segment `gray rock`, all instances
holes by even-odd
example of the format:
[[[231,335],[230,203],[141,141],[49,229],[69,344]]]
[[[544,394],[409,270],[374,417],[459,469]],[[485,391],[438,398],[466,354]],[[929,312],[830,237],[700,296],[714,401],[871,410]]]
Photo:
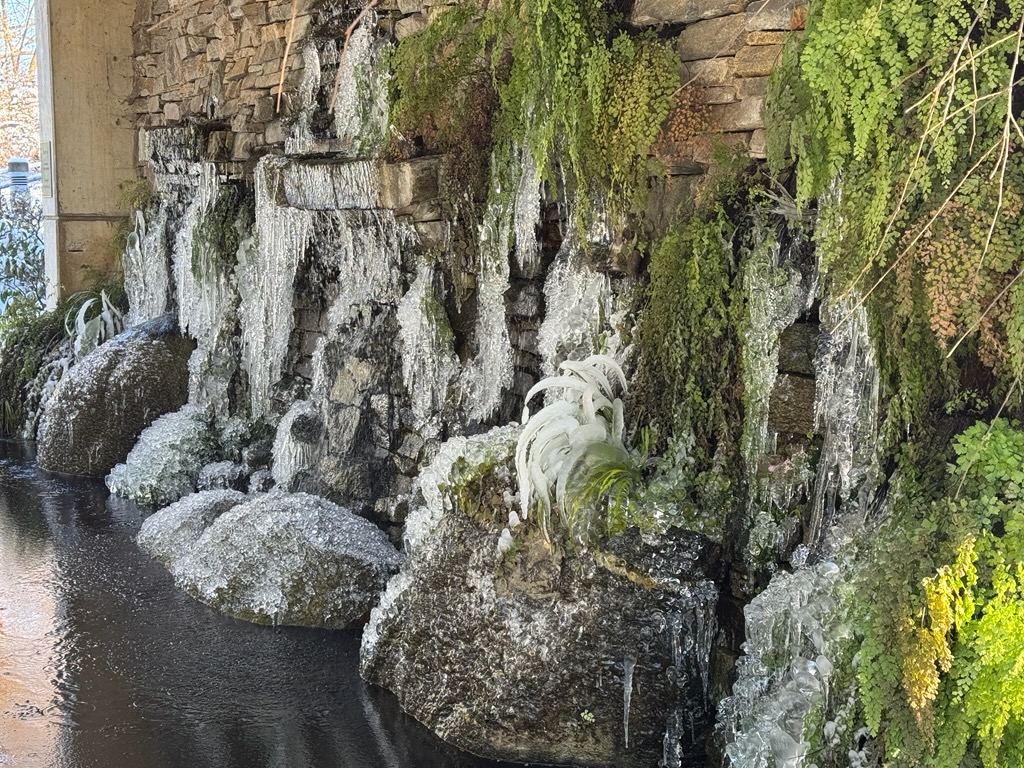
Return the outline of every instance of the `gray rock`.
[[[252,494],[264,493],[270,491],[275,485],[275,481],[272,472],[266,469],[261,469],[253,473],[250,478],[248,492]]]
[[[683,62],[703,59],[708,59],[734,55],[743,47],[747,33],[745,16],[741,14],[699,21],[689,26],[682,32],[677,40],[677,50]]]
[[[212,522],[224,513],[246,500],[245,494],[232,490],[215,490],[191,494],[151,516],[144,522],[137,537],[138,545],[172,572],[176,572],[177,564],[185,560],[192,548]]]
[[[41,419],[38,435],[38,465],[45,470],[76,475],[103,476],[126,457],[142,431],[161,415],[177,409],[186,402],[188,391],[188,359],[194,347],[192,342],[183,338],[172,315],[165,315],[126,331],[99,347],[67,372],[61,381]]]
[[[746,6],[746,0],[730,3],[719,0],[636,0],[630,19],[630,23],[637,26],[644,26],[683,23],[687,24],[700,20],[723,16],[743,11]]]
[[[420,506],[410,514],[406,529],[407,563],[389,585],[364,632],[360,667],[365,679],[393,690],[404,709],[455,746],[490,758],[526,762],[647,768],[661,757],[666,724],[678,707],[692,718],[697,739],[709,729],[710,648],[715,629],[716,588],[705,573],[703,563],[714,558],[712,544],[694,533],[648,540],[636,533],[609,545],[606,550],[568,556],[547,548],[534,528],[517,527],[514,546],[503,555],[497,547],[508,512],[509,456],[516,442],[499,429],[498,436],[450,440],[420,477]],[[685,760],[700,760],[705,746],[691,743],[688,726],[679,747]]]
[[[342,628],[359,622],[374,607],[390,576],[397,571],[402,559],[383,532],[371,523],[326,500],[306,494],[274,493],[255,497],[218,516],[172,570],[180,587],[197,599],[234,617],[262,624]]]
[[[243,466],[230,461],[222,461],[205,465],[200,471],[197,485],[198,491],[205,491],[231,489],[239,491],[245,490],[248,484],[248,476]]]

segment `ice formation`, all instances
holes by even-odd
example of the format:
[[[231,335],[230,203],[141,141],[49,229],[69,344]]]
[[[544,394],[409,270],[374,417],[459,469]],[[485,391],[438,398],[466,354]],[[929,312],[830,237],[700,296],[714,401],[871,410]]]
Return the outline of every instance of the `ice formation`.
[[[322,442],[322,418],[316,405],[308,401],[296,401],[281,419],[278,425],[273,448],[273,477],[276,483],[283,488],[290,489],[293,482],[303,473],[313,468],[320,454]],[[310,425],[315,425],[316,433],[311,435]]]
[[[258,623],[332,627],[339,628],[358,620],[374,605],[389,576],[397,570],[403,560],[382,531],[368,521],[324,499],[310,495],[273,492],[248,499],[217,516],[189,550],[171,567],[180,586],[197,599],[229,614]]]
[[[726,752],[734,768],[801,768],[815,734],[807,733],[805,725],[818,720],[807,716],[813,711],[822,715],[828,702],[831,682],[843,633],[842,627],[844,574],[836,563],[824,562],[789,573],[778,572],[764,591],[753,599],[744,610],[746,630],[744,654],[737,663],[737,677],[731,696],[722,701],[719,711],[719,725],[726,742]]]
[[[176,576],[179,563],[186,560],[196,542],[217,517],[246,500],[246,495],[236,490],[211,490],[188,495],[145,520],[137,536],[138,544]]]
[[[171,292],[171,278],[168,263],[168,253],[166,232],[169,203],[165,200],[160,203],[151,221],[147,222],[142,211],[136,213],[135,227],[129,235],[123,259],[124,284],[129,304],[129,310],[126,322],[129,327],[154,318],[167,311]]]
[[[260,161],[255,170],[257,247],[253,250],[240,252],[237,272],[238,290],[242,300],[239,307],[242,359],[249,376],[252,416],[261,416],[270,413],[272,388],[280,378],[293,324],[293,285],[297,268],[305,250],[312,224],[310,212],[281,205],[281,170],[288,162],[276,156],[267,156]]]
[[[144,504],[161,505],[169,504],[194,491],[200,470],[213,457],[214,447],[210,433],[208,417],[203,410],[191,405],[187,405],[178,411],[161,416],[144,431],[124,462],[115,466],[105,480],[110,492]]]
[[[434,292],[434,269],[429,265],[421,265],[415,280],[399,305],[398,316],[402,349],[403,379],[412,400],[412,410],[417,428],[422,428],[442,415],[450,403],[450,386],[459,373],[459,362],[453,350],[454,337],[443,306]]]

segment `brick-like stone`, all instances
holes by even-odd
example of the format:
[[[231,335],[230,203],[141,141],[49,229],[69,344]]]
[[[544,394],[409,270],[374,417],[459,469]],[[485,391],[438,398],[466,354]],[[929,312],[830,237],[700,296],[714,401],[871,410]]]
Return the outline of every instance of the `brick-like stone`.
[[[730,85],[725,85],[721,86],[711,86],[703,88],[703,103],[708,104],[724,104],[734,102],[738,100],[736,88]]]
[[[773,30],[791,30],[791,23],[795,9],[806,7],[806,0],[758,0],[749,5],[745,14],[746,20],[746,29],[750,31]]]
[[[419,14],[403,17],[397,21],[394,28],[394,33],[397,40],[401,40],[417,32],[424,30],[427,26],[426,16]]]
[[[752,131],[763,127],[762,110],[764,102],[763,97],[753,97],[731,104],[711,105],[710,110],[709,129],[714,132],[729,132]]]
[[[163,112],[165,120],[169,122],[178,122],[181,118],[181,109],[179,104],[174,102],[170,102],[163,105]]]
[[[733,2],[724,2],[720,0],[636,0],[629,22],[636,26],[658,26],[668,24],[689,24],[694,22],[743,12],[747,4],[746,0],[737,0]]]
[[[749,152],[750,157],[758,159],[765,159],[767,155],[766,138],[766,134],[764,128],[759,128],[752,132],[750,143]]]
[[[692,81],[702,86],[714,86],[731,85],[734,78],[734,62],[733,57],[722,57],[713,59],[692,61],[682,64],[681,80],[685,83]]]
[[[762,97],[766,96],[769,77],[745,77],[736,79],[736,84],[737,94],[739,99],[744,99],[752,97]]]
[[[748,46],[741,49],[735,56],[735,74],[739,77],[757,77],[769,75],[775,67],[782,50],[782,45],[765,45],[763,46]]]
[[[746,35],[746,17],[740,14],[696,22],[688,27],[678,36],[676,47],[681,59],[685,61],[714,58],[733,55],[743,47]]]
[[[748,33],[745,41],[747,46],[778,45],[783,45],[787,36],[787,32],[779,31],[753,31]]]

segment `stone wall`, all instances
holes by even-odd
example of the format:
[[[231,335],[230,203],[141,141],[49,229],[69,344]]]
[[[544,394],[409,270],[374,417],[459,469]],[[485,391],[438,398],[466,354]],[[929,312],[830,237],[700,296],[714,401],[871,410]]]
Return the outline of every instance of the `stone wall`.
[[[216,149],[219,161],[244,161],[264,146],[283,143],[304,68],[303,45],[316,35],[338,40],[363,3],[318,3],[314,0],[296,0],[294,21],[289,0],[139,0],[133,29],[135,78],[131,104],[139,128],[168,127],[191,119],[223,126]],[[701,100],[710,107],[707,131],[682,149],[679,159],[706,165],[717,143],[746,150],[754,157],[764,156],[764,135],[761,114],[767,82],[787,32],[802,25],[802,0],[671,0],[636,0],[630,19],[633,27],[653,27],[662,34],[676,34],[683,83],[698,85]],[[426,0],[384,0],[376,6],[381,26],[400,39],[424,27],[443,5]],[[283,94],[278,106],[277,91],[287,48]],[[324,60],[325,68],[336,63]]]
[[[762,111],[769,76],[777,61],[787,34],[803,26],[803,0],[758,0],[749,4],[744,0],[636,0],[630,19],[633,26],[672,30],[681,27],[675,44],[682,63],[681,76],[683,83],[699,85],[701,100],[710,107],[707,132],[689,142],[682,154],[686,158],[706,165],[716,144],[747,150],[752,157],[763,157],[765,144]]]

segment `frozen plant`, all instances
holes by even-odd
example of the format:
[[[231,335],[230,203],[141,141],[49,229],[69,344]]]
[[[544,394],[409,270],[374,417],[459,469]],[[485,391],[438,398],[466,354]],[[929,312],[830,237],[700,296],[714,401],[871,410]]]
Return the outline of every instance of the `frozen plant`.
[[[90,298],[83,302],[76,314],[73,329],[70,323],[70,313],[65,320],[68,337],[72,339],[75,360],[79,361],[105,341],[114,337],[124,329],[123,313],[110,301],[105,290],[101,290],[99,297]],[[93,317],[88,318],[89,312],[98,301],[99,310]]]
[[[613,529],[622,521],[625,497],[640,480],[640,465],[623,443],[623,405],[609,376],[613,374],[623,393],[627,388],[625,377],[617,362],[605,355],[593,355],[582,361],[567,361],[560,364],[561,375],[542,380],[529,391],[523,416],[524,428],[517,445],[515,464],[519,481],[521,514],[524,520],[535,507],[542,535],[551,542],[552,491],[564,528],[574,542],[587,546],[599,532]],[[531,416],[528,405],[537,393],[556,388],[561,390],[561,396]]]

